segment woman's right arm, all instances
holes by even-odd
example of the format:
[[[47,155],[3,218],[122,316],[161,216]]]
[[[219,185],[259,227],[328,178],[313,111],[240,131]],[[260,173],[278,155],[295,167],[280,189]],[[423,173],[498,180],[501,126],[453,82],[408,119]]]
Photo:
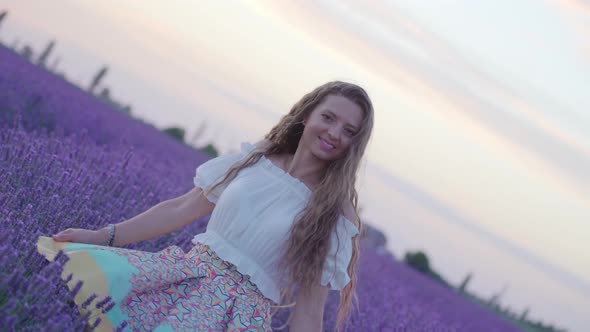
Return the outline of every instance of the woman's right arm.
[[[202,193],[201,188],[195,187],[192,190],[181,196],[168,200],[159,203],[142,213],[132,218],[117,224],[113,246],[120,246],[153,238],[172,232],[212,212],[215,206]],[[99,244],[103,244],[108,237],[108,229],[105,227],[95,231],[82,229],[68,229],[52,236],[55,241],[66,242],[73,242]]]

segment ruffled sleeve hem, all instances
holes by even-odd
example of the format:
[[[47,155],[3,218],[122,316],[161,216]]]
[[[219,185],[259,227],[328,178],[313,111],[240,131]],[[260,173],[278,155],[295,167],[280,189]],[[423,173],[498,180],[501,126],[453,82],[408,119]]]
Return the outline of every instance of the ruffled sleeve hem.
[[[348,266],[352,257],[352,238],[360,233],[358,228],[350,221],[341,215],[336,231],[331,238],[329,251],[325,261],[321,277],[321,286],[327,286],[333,290],[342,290],[350,281],[350,277],[347,272]]]
[[[210,182],[203,179],[203,177],[198,174],[197,174],[194,179],[194,185],[204,190],[206,190],[209,188]],[[217,192],[210,192],[206,197],[210,202],[216,204],[218,200],[219,196]]]
[[[224,178],[229,169],[238,162],[242,160],[252,151],[256,148],[255,146],[246,142],[241,143],[241,148],[240,152],[228,153],[209,160],[197,167],[193,181],[194,185],[204,190],[208,190]],[[209,201],[216,204],[221,194],[227,185],[227,183],[218,186],[206,196]]]
[[[333,272],[332,276],[329,276],[325,278],[323,276],[322,281],[322,286],[328,286],[330,289],[335,290],[340,290],[344,288],[350,281],[350,277],[349,277],[347,272],[342,270],[337,270]]]

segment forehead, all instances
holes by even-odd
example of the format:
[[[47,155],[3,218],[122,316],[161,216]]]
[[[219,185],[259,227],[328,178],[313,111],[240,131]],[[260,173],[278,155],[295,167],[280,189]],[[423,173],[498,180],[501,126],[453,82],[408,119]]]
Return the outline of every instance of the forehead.
[[[323,111],[330,111],[340,118],[345,122],[354,126],[360,126],[362,121],[363,113],[362,109],[355,103],[351,101],[345,97],[334,95],[329,95],[317,106],[316,110]]]

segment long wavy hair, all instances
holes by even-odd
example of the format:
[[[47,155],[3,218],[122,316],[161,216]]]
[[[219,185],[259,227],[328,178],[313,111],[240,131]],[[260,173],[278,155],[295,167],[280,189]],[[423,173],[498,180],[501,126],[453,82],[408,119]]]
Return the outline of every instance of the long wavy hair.
[[[281,154],[295,154],[304,129],[303,122],[328,95],[342,96],[359,106],[363,112],[363,119],[359,130],[353,137],[351,144],[345,156],[330,163],[319,183],[314,189],[307,205],[296,218],[291,227],[279,265],[280,271],[286,271],[286,285],[282,288],[279,303],[273,307],[271,317],[278,309],[292,306],[292,294],[296,286],[301,291],[308,292],[312,286],[319,285],[324,264],[328,252],[331,235],[335,230],[340,215],[344,213],[344,205],[352,205],[355,215],[353,222],[362,233],[362,226],[358,211],[358,195],[355,185],[357,174],[362,157],[370,138],[373,126],[373,107],[370,99],[364,89],[354,84],[340,81],[333,81],[322,85],[303,96],[279,122],[265,136],[265,144],[256,149],[242,162],[231,167],[223,179],[205,193],[212,191],[216,187],[235,178],[241,170],[258,162],[262,156]],[[359,257],[359,237],[355,236],[352,240],[353,245],[352,256],[347,271],[351,281],[340,291],[340,300],[336,323],[336,331],[347,328],[353,302],[358,311],[358,298],[356,294],[356,286],[357,282],[356,267]],[[286,325],[290,322],[293,312],[290,313]]]

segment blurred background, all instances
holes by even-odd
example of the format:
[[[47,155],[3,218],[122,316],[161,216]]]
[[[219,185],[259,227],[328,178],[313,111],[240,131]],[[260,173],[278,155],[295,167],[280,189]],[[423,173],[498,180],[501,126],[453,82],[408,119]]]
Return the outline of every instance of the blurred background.
[[[363,220],[381,231],[383,247],[397,257],[409,252],[427,254],[427,266],[451,284],[461,285],[487,302],[522,316],[579,332],[590,328],[590,116],[590,3],[582,0],[470,1],[466,0],[314,1],[57,1],[5,0],[0,7],[0,43],[113,104],[116,108],[175,135],[188,144],[210,147],[220,154],[238,150],[240,142],[257,142],[303,94],[330,80],[345,80],[364,86],[374,102],[376,123],[366,160],[358,177]]]

